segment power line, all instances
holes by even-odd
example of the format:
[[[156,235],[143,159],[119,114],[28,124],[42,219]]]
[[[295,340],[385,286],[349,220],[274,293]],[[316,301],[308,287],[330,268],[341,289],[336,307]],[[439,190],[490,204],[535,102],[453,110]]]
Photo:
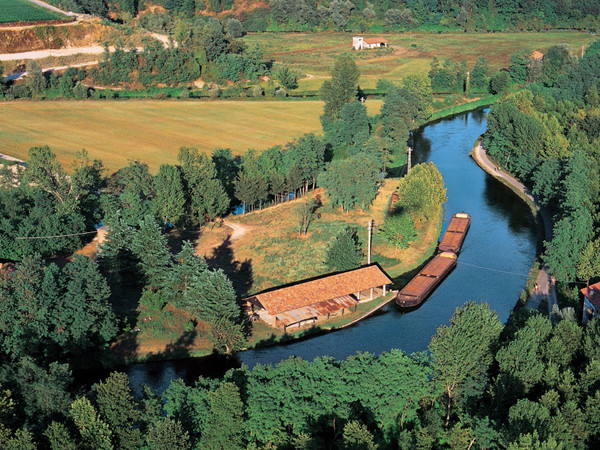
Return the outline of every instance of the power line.
[[[67,237],[83,235],[97,233],[97,231],[88,231],[90,232],[85,232],[69,234],[58,235],[46,236],[37,236],[19,237],[14,238],[20,240],[41,239],[47,239],[54,238]]]
[[[529,275],[524,275],[521,273],[519,273],[507,271],[495,269],[483,266],[467,263],[458,260],[457,263],[486,270],[491,271],[502,273],[519,276],[523,277],[528,278]]]

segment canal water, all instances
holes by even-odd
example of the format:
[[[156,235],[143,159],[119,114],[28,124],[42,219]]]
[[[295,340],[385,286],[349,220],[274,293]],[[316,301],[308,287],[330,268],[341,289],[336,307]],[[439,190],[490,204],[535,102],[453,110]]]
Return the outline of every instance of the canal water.
[[[307,360],[326,355],[340,360],[361,350],[377,354],[395,348],[410,352],[425,351],[430,339],[440,325],[447,324],[455,308],[469,300],[488,302],[502,321],[506,320],[525,284],[535,253],[536,238],[532,219],[527,207],[514,193],[481,170],[469,156],[474,142],[486,129],[485,110],[477,110],[434,123],[413,134],[413,163],[433,161],[444,177],[448,200],[444,206],[444,220],[448,221],[454,213],[464,211],[471,215],[471,226],[464,243],[455,269],[419,309],[404,314],[391,303],[386,312],[366,319],[346,329],[297,342],[241,352],[227,362],[217,359],[198,359],[138,364],[127,368],[133,387],[146,384],[160,391],[166,388],[173,378],[182,378],[191,383],[199,375],[213,376],[243,363],[250,367],[259,364],[274,364],[293,355],[300,356]]]

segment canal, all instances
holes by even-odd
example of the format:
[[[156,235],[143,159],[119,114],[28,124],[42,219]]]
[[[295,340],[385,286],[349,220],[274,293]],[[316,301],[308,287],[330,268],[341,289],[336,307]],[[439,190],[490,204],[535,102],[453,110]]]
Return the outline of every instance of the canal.
[[[379,354],[396,347],[410,353],[426,350],[430,339],[440,325],[447,324],[455,308],[470,300],[488,302],[502,321],[506,321],[524,286],[535,254],[536,240],[533,221],[527,207],[513,192],[480,169],[468,155],[475,141],[486,129],[485,111],[477,110],[434,123],[414,133],[413,163],[433,161],[443,175],[448,199],[444,206],[444,220],[448,221],[455,212],[465,211],[471,215],[471,226],[462,248],[457,267],[419,309],[406,313],[399,311],[394,304],[389,305],[386,312],[366,319],[346,329],[297,342],[241,352],[227,362],[216,359],[197,359],[137,364],[128,368],[131,384],[138,389],[144,383],[162,392],[173,378],[182,378],[191,383],[198,375],[217,376],[228,368],[245,364],[250,367],[258,363],[274,364],[293,355],[309,360],[326,354],[340,360],[361,350]]]

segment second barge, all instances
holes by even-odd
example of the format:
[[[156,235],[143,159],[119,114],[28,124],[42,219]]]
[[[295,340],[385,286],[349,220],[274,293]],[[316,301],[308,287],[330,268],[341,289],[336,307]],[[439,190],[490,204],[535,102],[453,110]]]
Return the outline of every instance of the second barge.
[[[437,286],[450,271],[456,266],[457,260],[456,254],[452,252],[442,252],[435,256],[396,296],[396,304],[401,307],[405,308],[414,307],[420,305]]]
[[[439,252],[451,252],[458,253],[460,250],[470,225],[470,215],[463,212],[454,214],[446,230],[438,247]]]

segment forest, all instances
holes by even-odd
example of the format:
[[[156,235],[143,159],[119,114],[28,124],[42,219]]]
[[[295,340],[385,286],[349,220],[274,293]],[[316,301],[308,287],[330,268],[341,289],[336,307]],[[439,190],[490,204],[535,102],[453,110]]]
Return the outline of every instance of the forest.
[[[488,128],[485,141],[486,148],[497,163],[523,180],[540,201],[551,210],[554,220],[553,239],[545,244],[545,264],[556,278],[563,293],[574,307],[579,308],[578,293],[573,284],[578,280],[588,283],[600,273],[600,255],[598,251],[598,205],[600,182],[597,174],[600,161],[600,130],[597,122],[599,102],[597,68],[600,60],[599,45],[593,44],[581,60],[574,59],[564,47],[559,46],[551,48],[542,63],[533,64],[517,54],[512,58],[510,74],[515,83],[528,83],[525,88],[509,95],[500,103],[492,107],[488,117]]]
[[[597,29],[600,4],[597,0],[590,1],[576,0],[569,1],[553,0],[548,1],[536,0],[519,1],[515,0],[313,0],[278,0],[241,2],[233,0],[51,0],[49,2],[70,11],[91,13],[99,16],[127,18],[146,11],[148,5],[161,5],[171,17],[192,17],[197,14],[233,17],[240,20],[247,31],[297,31],[344,30],[353,32],[414,30],[433,31],[452,30],[481,31],[571,29]]]

